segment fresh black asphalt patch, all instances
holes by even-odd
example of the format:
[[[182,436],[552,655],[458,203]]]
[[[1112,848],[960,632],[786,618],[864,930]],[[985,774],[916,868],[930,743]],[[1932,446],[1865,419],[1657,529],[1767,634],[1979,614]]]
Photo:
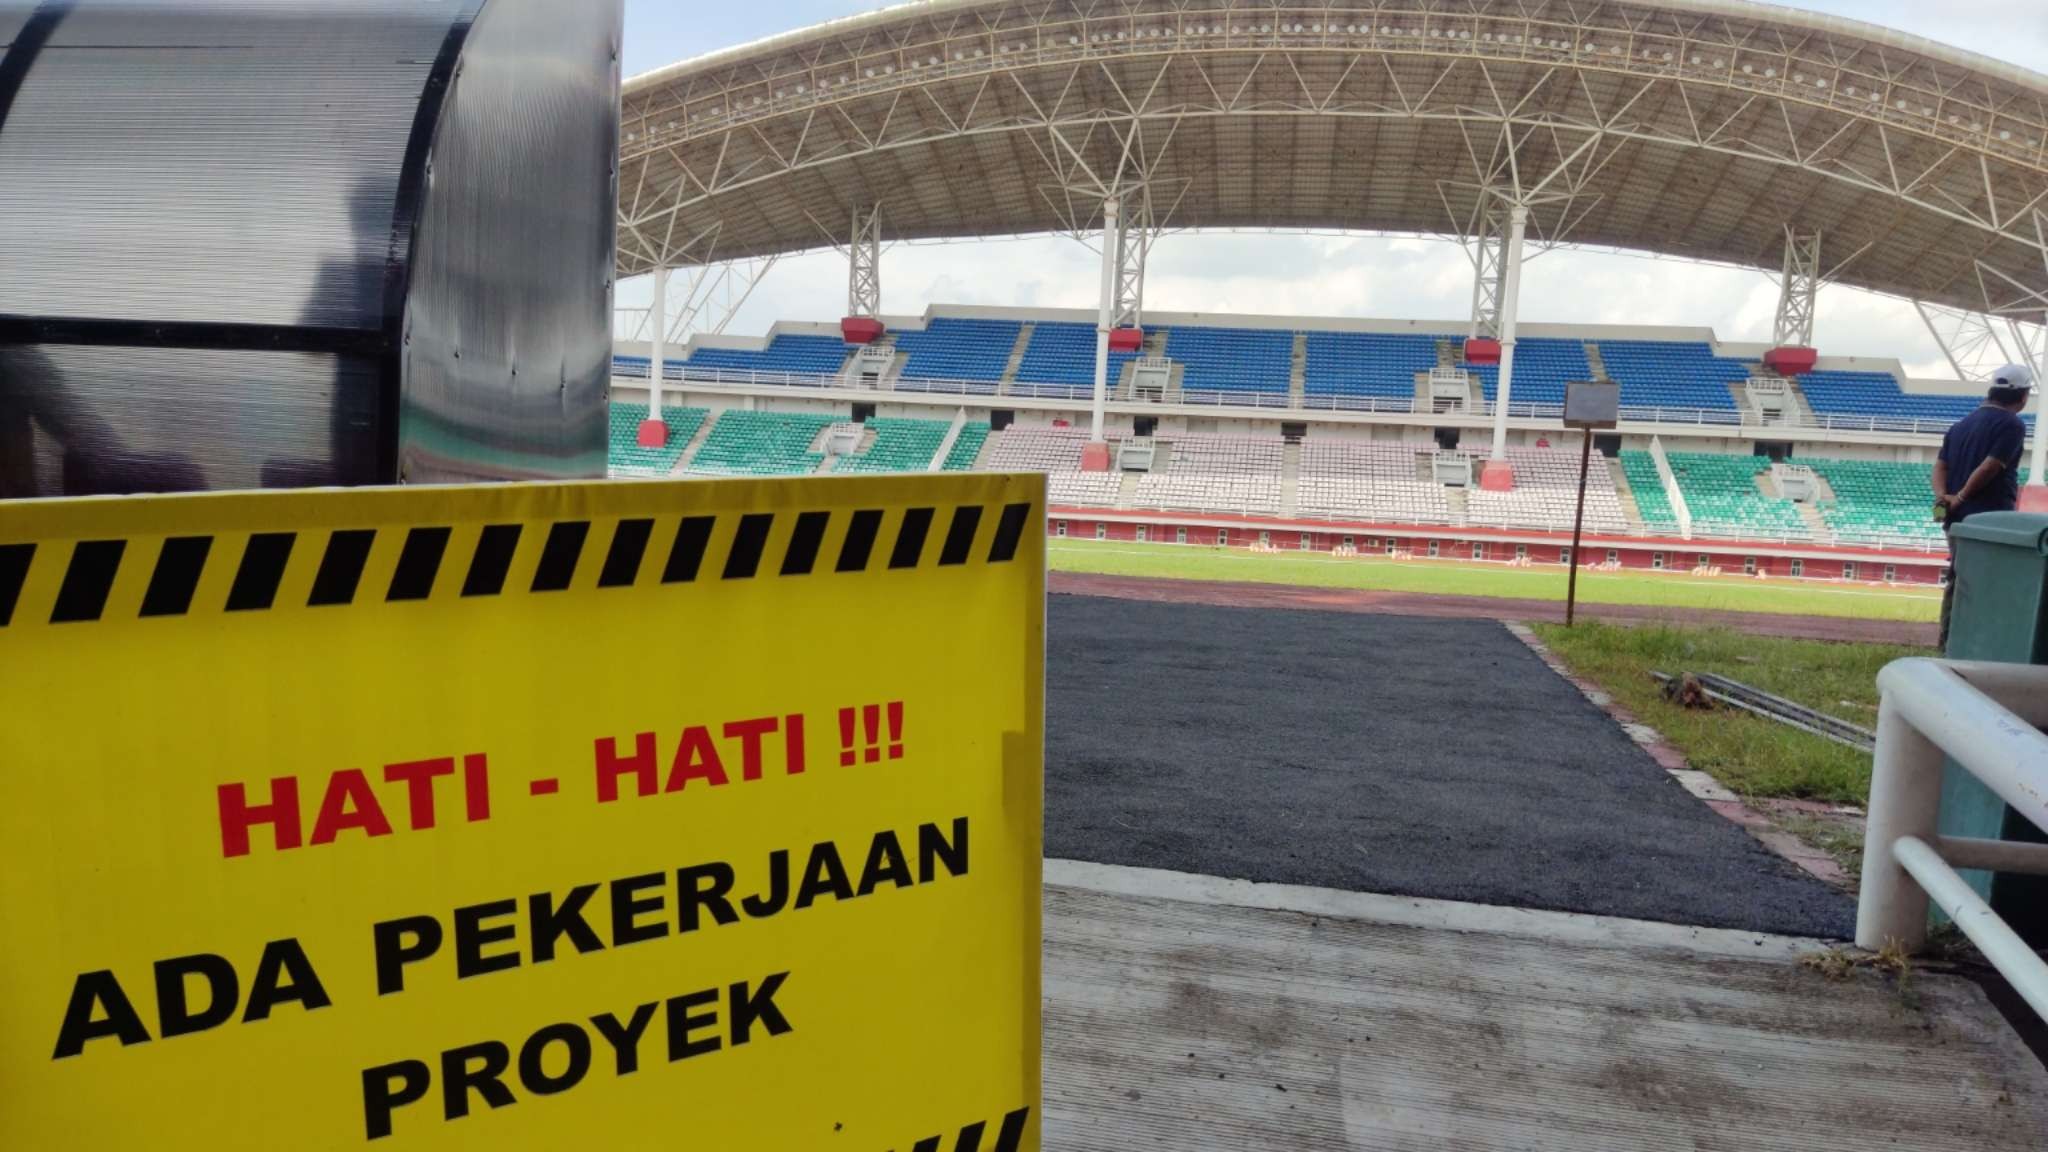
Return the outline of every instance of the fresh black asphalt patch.
[[[1610,720],[1498,623],[1288,610],[1225,608],[1058,595],[1048,601],[1046,854],[1051,857],[1353,890],[1842,939],[1853,932],[1852,900],[1777,857],[1684,790]]]

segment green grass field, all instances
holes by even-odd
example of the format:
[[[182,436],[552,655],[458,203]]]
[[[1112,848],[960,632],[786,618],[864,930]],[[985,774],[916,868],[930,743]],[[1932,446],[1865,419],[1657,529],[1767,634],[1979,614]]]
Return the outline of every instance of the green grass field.
[[[1868,799],[1871,755],[1737,710],[1690,711],[1667,700],[1651,673],[1714,672],[1869,729],[1875,726],[1877,702],[1876,673],[1892,660],[1929,654],[1925,649],[1759,637],[1721,628],[1623,627],[1592,621],[1567,629],[1559,625],[1535,624],[1535,631],[1574,671],[1600,685],[1685,754],[1689,762],[1744,796],[1801,798],[1860,805]]]
[[[1393,561],[1379,556],[1339,557],[1318,553],[1254,553],[1247,550],[1185,545],[1055,539],[1050,542],[1050,565],[1055,570],[1123,576],[1214,580],[1417,593],[1563,601],[1566,591],[1566,571],[1552,564],[1525,568],[1446,560]],[[1937,619],[1940,595],[1935,589],[1876,585],[1839,585],[1788,580],[1762,581],[1737,575],[1706,579],[1682,573],[1579,572],[1580,602],[1928,622]]]

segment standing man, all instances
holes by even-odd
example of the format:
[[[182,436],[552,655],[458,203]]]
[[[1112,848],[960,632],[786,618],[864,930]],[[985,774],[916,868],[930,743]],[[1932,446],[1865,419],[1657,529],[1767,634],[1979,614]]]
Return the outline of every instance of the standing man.
[[[2020,416],[2029,399],[2034,382],[2030,369],[2015,363],[1995,372],[1985,404],[1952,426],[1946,434],[1931,476],[1939,517],[1946,531],[1974,514],[2015,509],[2018,495],[2018,471],[2025,447],[2026,427]],[[1958,574],[1951,559],[1950,576],[1940,611],[1940,646],[1945,652]]]

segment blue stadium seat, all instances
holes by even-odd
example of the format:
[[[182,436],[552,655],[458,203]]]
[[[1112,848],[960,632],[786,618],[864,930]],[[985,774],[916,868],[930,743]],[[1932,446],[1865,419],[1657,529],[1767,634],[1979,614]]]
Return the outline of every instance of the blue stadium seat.
[[[1528,337],[1517,339],[1510,407],[1527,404],[1563,405],[1566,382],[1573,380],[1590,380],[1592,375],[1583,342],[1569,339]],[[1498,366],[1465,363],[1459,365],[1481,382],[1485,400],[1490,403],[1497,398]]]
[[[1799,388],[1816,414],[1825,417],[1868,417],[1877,428],[1892,426],[1910,428],[1914,422],[1948,423],[1961,418],[1983,402],[1978,396],[1906,395],[1893,375],[1884,372],[1814,371],[1799,377]]]
[[[1092,387],[1098,333],[1094,325],[1070,322],[1045,322],[1036,325],[1019,368],[1017,381],[1030,384],[1061,384],[1078,387]],[[1109,355],[1108,382],[1112,387],[1119,381],[1124,363],[1139,357],[1140,353],[1112,351]]]
[[[1167,355],[1184,366],[1182,385],[1183,391],[1287,395],[1291,378],[1294,332],[1277,330],[1187,327],[1172,329],[1168,334]]]
[[[759,352],[716,348],[697,348],[685,362],[691,368],[704,368],[728,371],[833,376],[842,371],[847,355],[846,346],[839,337],[819,336],[781,335],[771,340],[765,349]]]
[[[1350,397],[1411,401],[1416,396],[1415,375],[1433,369],[1438,363],[1437,341],[1442,338],[1436,335],[1309,332],[1303,392],[1309,396]]]
[[[953,380],[986,383],[992,387],[1001,381],[1022,326],[1020,321],[978,319],[935,318],[923,332],[902,332],[895,335],[894,345],[908,354],[900,378]]]
[[[1622,340],[1602,340],[1597,344],[1608,375],[1621,384],[1620,403],[1625,408],[1695,409],[1726,412],[1731,422],[1740,417],[1730,385],[1747,380],[1752,368],[1746,361],[1716,357],[1705,342],[1677,342]]]

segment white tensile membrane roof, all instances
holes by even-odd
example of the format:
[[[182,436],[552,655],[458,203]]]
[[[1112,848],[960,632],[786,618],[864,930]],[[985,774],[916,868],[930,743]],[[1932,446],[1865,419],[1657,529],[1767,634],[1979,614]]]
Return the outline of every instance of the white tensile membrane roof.
[[[1205,1],[931,0],[816,26],[662,68],[625,84],[618,273],[845,244],[853,210],[879,204],[890,239],[965,237],[1091,229],[1109,188],[1141,189],[1155,221],[1176,228],[1306,228],[1470,235],[1481,227],[1480,204],[1527,201],[1534,242],[1568,241],[1778,269],[1790,227],[1824,236],[1823,266],[1842,283],[1978,311],[2024,304],[2048,287],[2048,77],[1860,22],[1726,0],[1583,5],[1477,0],[1460,12],[1426,12],[1414,4],[1295,7]]]

